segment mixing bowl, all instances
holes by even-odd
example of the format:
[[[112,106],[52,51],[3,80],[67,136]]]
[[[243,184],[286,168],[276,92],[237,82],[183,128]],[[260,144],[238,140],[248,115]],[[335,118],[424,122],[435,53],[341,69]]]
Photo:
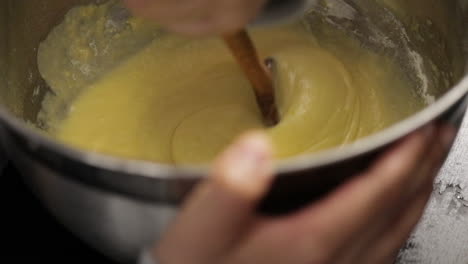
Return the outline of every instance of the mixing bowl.
[[[0,0],[0,126],[2,147],[37,195],[58,219],[79,237],[108,256],[123,262],[134,260],[141,248],[157,240],[194,184],[207,174],[205,170],[186,167],[176,167],[131,160],[126,160],[78,150],[59,143],[33,128],[39,125],[37,116],[44,95],[49,89],[38,73],[36,57],[39,43],[44,40],[50,30],[61,21],[65,13],[73,6],[93,2],[85,0]],[[303,18],[318,36],[327,37],[328,28],[342,31],[358,41],[365,48],[394,58],[412,82],[415,94],[428,97],[434,101],[425,109],[377,134],[370,136],[350,145],[292,159],[278,167],[276,182],[258,210],[269,214],[287,213],[321,197],[347,179],[368,167],[378,155],[399,139],[434,120],[449,123],[459,128],[468,103],[467,50],[466,34],[468,30],[468,2],[463,0],[375,0],[319,1]],[[268,13],[264,13],[264,21],[268,19]]]

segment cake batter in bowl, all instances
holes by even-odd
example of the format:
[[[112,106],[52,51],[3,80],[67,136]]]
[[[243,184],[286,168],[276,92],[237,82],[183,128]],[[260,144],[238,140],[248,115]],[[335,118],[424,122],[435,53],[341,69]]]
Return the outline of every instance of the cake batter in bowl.
[[[412,83],[391,57],[370,51],[338,30],[331,31],[334,35],[328,39],[316,37],[305,21],[279,26],[253,29],[251,33],[262,58],[274,57],[276,61],[275,76],[281,123],[270,129],[264,128],[250,85],[232,56],[219,38],[189,39],[160,31],[148,22],[126,16],[116,18],[114,14],[119,7],[118,2],[112,1],[105,4],[77,7],[68,13],[63,23],[56,27],[39,47],[38,54],[39,71],[51,89],[46,96],[39,115],[52,137],[82,149],[126,158],[178,165],[194,165],[207,164],[243,132],[254,129],[266,129],[274,144],[278,161],[345,145],[385,129],[422,109],[434,101],[435,96],[426,90],[416,92],[411,89]],[[99,60],[107,64],[97,67]],[[134,43],[148,43],[138,47]]]

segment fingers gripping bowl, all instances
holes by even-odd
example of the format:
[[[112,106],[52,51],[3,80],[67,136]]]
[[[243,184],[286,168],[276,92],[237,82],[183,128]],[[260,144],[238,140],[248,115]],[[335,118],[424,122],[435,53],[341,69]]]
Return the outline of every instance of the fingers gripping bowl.
[[[5,1],[0,2],[0,37],[6,41],[0,43],[0,115],[3,146],[37,194],[60,220],[83,239],[106,254],[121,260],[130,260],[136,257],[138,250],[159,235],[193,185],[206,174],[206,168],[176,167],[138,161],[126,160],[74,149],[59,143],[39,133],[30,126],[41,126],[37,117],[48,87],[38,72],[36,60],[39,43],[44,40],[53,27],[60,23],[66,12],[75,5],[87,4],[93,1],[25,1]],[[336,1],[331,5],[319,4],[306,14],[304,21],[321,37],[326,38],[330,27],[345,32],[369,50],[394,58],[412,80],[415,94],[432,96],[436,100],[423,110],[380,132],[338,149],[332,149],[287,160],[279,166],[277,180],[261,207],[264,212],[275,213],[288,212],[320,197],[348,178],[366,168],[376,156],[394,142],[431,121],[449,122],[458,127],[466,109],[467,102],[468,82],[466,76],[466,3],[462,1],[434,1],[429,4],[423,0],[401,1]]]

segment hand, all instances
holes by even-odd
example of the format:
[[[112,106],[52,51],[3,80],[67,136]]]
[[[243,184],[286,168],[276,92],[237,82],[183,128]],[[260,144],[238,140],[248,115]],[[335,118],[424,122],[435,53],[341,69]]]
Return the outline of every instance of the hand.
[[[125,0],[128,6],[138,15],[155,20],[170,30],[173,31],[190,35],[197,35],[216,34],[231,33],[242,28],[254,19],[265,4],[267,0],[181,0],[177,1],[173,0]]]
[[[266,193],[272,181],[273,165],[270,145],[262,133],[251,133],[244,136],[221,156],[215,164],[211,177],[198,186],[154,252],[154,256],[163,264],[304,264],[312,263],[323,264],[357,263],[362,264],[393,263],[400,249],[419,220],[432,191],[434,178],[441,165],[455,134],[452,128],[430,126],[409,136],[386,153],[367,171],[355,177],[328,196],[293,215],[277,218],[262,217],[256,214],[255,209],[259,201]]]

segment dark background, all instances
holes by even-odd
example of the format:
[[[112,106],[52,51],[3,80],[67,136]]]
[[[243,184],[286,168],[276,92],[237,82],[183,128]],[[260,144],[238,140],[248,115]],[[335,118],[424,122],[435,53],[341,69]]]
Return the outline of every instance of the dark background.
[[[15,168],[11,166],[8,166],[2,171],[0,167],[1,191],[1,200],[4,205],[4,210],[1,215],[1,223],[2,229],[0,237],[3,241],[2,251],[4,259],[9,259],[15,263],[48,263],[85,264],[90,263],[111,264],[115,264],[84,244],[70,233],[49,214],[41,204],[26,187]]]

